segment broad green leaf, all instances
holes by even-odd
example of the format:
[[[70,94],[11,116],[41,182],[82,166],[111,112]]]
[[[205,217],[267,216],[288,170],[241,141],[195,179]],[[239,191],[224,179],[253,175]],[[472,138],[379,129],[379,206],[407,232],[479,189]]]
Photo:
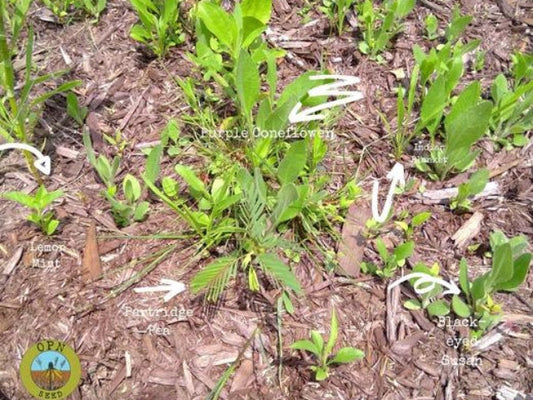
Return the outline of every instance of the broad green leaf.
[[[307,160],[307,144],[305,140],[299,140],[301,141],[294,142],[288,150],[285,156],[279,165],[277,173],[280,181],[282,185],[294,182],[305,167]]]
[[[418,300],[414,299],[410,299],[406,301],[403,304],[406,309],[411,310],[420,310],[422,307],[421,303]]]
[[[424,98],[421,109],[419,127],[417,130],[424,128],[434,121],[440,121],[444,110],[447,104],[447,94],[445,88],[445,80],[443,77],[439,77],[431,86]]]
[[[35,206],[35,201],[33,196],[20,192],[16,191],[12,191],[3,194],[0,196],[8,200],[14,201],[20,204],[29,208],[34,208]]]
[[[208,198],[209,198],[209,194],[206,189],[204,184],[196,175],[192,169],[187,166],[181,165],[176,165],[175,170],[185,181],[190,188],[192,192],[196,192],[193,196],[197,193],[201,194]]]
[[[275,280],[282,284],[285,288],[289,288],[293,290],[296,294],[301,294],[302,292],[301,286],[296,277],[287,265],[276,256],[276,255],[268,253],[263,253],[257,257],[258,260],[265,272],[272,276]]]
[[[478,301],[484,299],[487,293],[487,289],[486,287],[489,274],[485,274],[479,277],[478,277],[473,281],[470,289],[470,293],[474,301]]]
[[[465,258],[462,258],[460,262],[459,281],[460,288],[467,297],[470,295],[470,289],[468,275],[468,266],[467,262]]]
[[[376,243],[375,241],[376,250],[377,248],[379,254],[383,261],[385,261],[389,258],[389,254],[386,248],[385,244],[381,238],[377,238]]]
[[[149,209],[149,203],[145,201],[142,201],[135,209],[135,210],[133,218],[135,221],[142,221],[145,217]]]
[[[46,231],[45,233],[50,236],[51,235],[55,232],[58,226],[60,221],[54,219],[50,221],[46,227]]]
[[[408,241],[399,246],[395,248],[393,253],[397,260],[403,260],[411,256],[413,252],[415,245],[416,244],[412,241]]]
[[[237,95],[243,112],[246,116],[250,116],[253,107],[256,103],[258,99],[260,90],[260,79],[258,67],[253,61],[246,50],[242,49],[239,56],[236,67],[235,75]]]
[[[473,173],[469,178],[469,195],[475,195],[482,192],[486,185],[488,181],[490,173],[488,169],[482,169]]]
[[[313,342],[320,351],[321,352],[323,351],[324,345],[324,340],[320,333],[318,331],[314,330],[312,330],[310,335]]]
[[[421,225],[431,217],[431,212],[422,212],[414,216],[413,217],[411,223],[413,227],[416,227]]]
[[[163,177],[161,182],[163,190],[166,196],[170,197],[171,198],[177,197],[178,193],[179,186],[177,181],[171,177]]]
[[[509,280],[513,275],[513,262],[511,245],[508,243],[504,243],[496,248],[493,253],[493,257],[492,268],[489,275],[490,276],[489,280],[491,286],[495,286],[503,283]]]
[[[432,316],[444,316],[448,314],[449,314],[450,310],[448,303],[442,300],[438,300],[429,304],[427,308],[428,313]]]
[[[124,178],[123,183],[123,188],[124,194],[126,199],[129,204],[133,204],[140,198],[141,192],[141,187],[139,181],[135,177],[128,173]]]
[[[294,342],[290,347],[291,349],[308,351],[314,354],[318,357],[320,357],[320,351],[314,343],[308,340],[301,340]]]
[[[299,198],[298,191],[293,183],[286,185],[282,186],[278,193],[276,204],[272,213],[271,220],[275,227],[276,226],[285,220],[289,209]]]
[[[163,148],[162,145],[156,145],[150,152],[147,158],[146,163],[145,171],[143,177],[150,182],[154,183],[158,177],[160,172],[160,161]]]
[[[318,381],[321,381],[326,379],[328,376],[328,372],[326,368],[318,367],[316,369],[315,379]]]
[[[201,1],[197,7],[197,16],[205,25],[210,32],[217,37],[220,42],[224,44],[233,51],[237,35],[237,26],[232,16],[226,12],[223,8],[216,4],[205,1]]]
[[[345,363],[349,363],[363,358],[365,354],[361,350],[351,347],[344,347],[339,350],[336,354],[334,358],[329,361],[328,364]]]
[[[465,303],[463,301],[459,296],[455,295],[454,295],[452,299],[452,308],[455,314],[460,317],[462,318],[466,318],[470,316],[471,315],[471,311],[469,306]]]
[[[514,261],[514,265],[513,276],[507,281],[503,283],[495,285],[495,290],[499,290],[512,291],[516,290],[525,280],[530,266],[532,255],[531,253],[525,253],[520,256]]]
[[[260,21],[265,25],[269,22],[271,14],[272,4],[272,0],[244,0],[241,4],[242,13],[243,17],[252,17]]]

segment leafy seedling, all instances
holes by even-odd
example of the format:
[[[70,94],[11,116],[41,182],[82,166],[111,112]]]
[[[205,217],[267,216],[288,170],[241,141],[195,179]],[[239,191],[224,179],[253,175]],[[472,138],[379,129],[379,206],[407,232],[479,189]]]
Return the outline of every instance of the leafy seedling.
[[[356,2],[355,0],[323,0],[322,5],[318,8],[328,17],[331,28],[335,27],[340,36],[343,32],[344,28],[344,24],[346,19],[347,14]]]
[[[469,210],[471,206],[471,201],[469,198],[482,192],[484,189],[489,179],[489,172],[486,168],[473,173],[469,178],[467,182],[459,185],[458,189],[458,193],[456,197],[451,200],[450,205],[451,210]]]
[[[64,194],[62,191],[58,190],[52,192],[48,192],[42,184],[33,196],[18,191],[14,191],[3,194],[2,197],[9,200],[14,201],[34,211],[26,218],[30,221],[37,225],[43,233],[50,236],[55,232],[59,224],[59,220],[54,219],[55,214],[53,210],[47,211],[47,210],[53,202]]]
[[[76,121],[78,125],[83,126],[88,113],[88,108],[84,106],[80,106],[78,99],[75,93],[69,92],[67,95],[67,111],[68,115]]]
[[[361,270],[365,273],[371,273],[384,278],[389,278],[393,277],[397,269],[404,266],[406,259],[412,255],[415,245],[414,241],[408,241],[398,246],[390,254],[381,238],[376,239],[376,248],[384,266],[381,268],[374,264],[365,262],[361,263]]]
[[[327,379],[329,375],[330,367],[336,364],[347,364],[364,358],[364,352],[354,347],[344,347],[335,353],[332,352],[337,341],[338,333],[338,324],[335,309],[332,313],[330,328],[330,334],[327,344],[321,335],[318,331],[312,330],[310,335],[311,340],[306,339],[297,341],[290,345],[291,349],[307,351],[313,354],[316,360],[316,365],[311,366],[311,370],[315,373],[315,380],[320,381]]]
[[[407,240],[409,240],[413,237],[414,229],[420,226],[426,222],[431,216],[431,212],[422,212],[417,214],[412,217],[410,222],[406,222],[406,220],[394,221],[395,225],[399,227],[404,233]]]

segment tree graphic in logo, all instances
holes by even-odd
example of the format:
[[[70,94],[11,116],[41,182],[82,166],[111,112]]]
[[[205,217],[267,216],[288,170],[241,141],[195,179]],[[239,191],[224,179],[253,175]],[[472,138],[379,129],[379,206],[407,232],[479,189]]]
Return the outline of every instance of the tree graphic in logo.
[[[39,354],[33,361],[31,367],[31,375],[33,380],[40,388],[51,391],[62,388],[68,381],[70,377],[71,369],[69,362],[63,354],[55,351],[46,351]]]

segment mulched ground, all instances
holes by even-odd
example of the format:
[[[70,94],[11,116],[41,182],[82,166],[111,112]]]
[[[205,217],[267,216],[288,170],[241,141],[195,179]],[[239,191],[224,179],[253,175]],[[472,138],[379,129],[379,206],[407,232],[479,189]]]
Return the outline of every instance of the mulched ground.
[[[80,131],[64,113],[64,99],[50,100],[38,130],[38,137],[46,142],[45,152],[53,156],[53,174],[45,179],[49,190],[60,188],[68,192],[56,210],[62,222],[59,234],[47,240],[25,221],[25,210],[8,202],[0,202],[0,266],[15,260],[15,268],[0,277],[0,390],[9,400],[29,398],[19,381],[18,368],[22,354],[34,342],[51,336],[73,345],[82,363],[82,382],[72,399],[204,399],[230,363],[234,361],[257,327],[261,329],[220,398],[227,399],[492,399],[500,387],[509,386],[525,394],[533,392],[533,274],[515,295],[496,296],[504,305],[508,320],[498,328],[504,337],[477,355],[482,362],[478,367],[441,365],[444,354],[453,359],[462,355],[446,344],[446,339],[463,335],[461,329],[440,328],[422,313],[403,310],[398,290],[388,295],[385,282],[367,275],[353,280],[324,272],[305,253],[295,271],[307,294],[295,303],[295,314],[283,318],[283,358],[279,360],[275,289],[253,296],[236,283],[216,307],[205,307],[201,297],[184,292],[163,306],[193,313],[191,317],[163,319],[127,316],[126,309],[161,308],[160,297],[134,294],[130,288],[114,297],[109,294],[143,268],[137,261],[175,242],[122,239],[99,192],[103,187],[86,160]],[[192,48],[174,48],[164,62],[165,70],[129,38],[129,29],[137,20],[127,1],[113,0],[97,25],[81,21],[65,27],[40,20],[37,9],[30,19],[37,29],[36,50],[39,66],[46,70],[71,69],[69,77],[84,81],[78,95],[91,110],[87,121],[96,149],[110,154],[111,147],[103,142],[103,132],[111,136],[118,128],[129,143],[123,154],[122,173],[137,173],[144,163],[143,145],[157,140],[166,121],[187,111],[172,76],[188,76],[192,67],[185,54]],[[340,37],[330,36],[326,18],[312,9],[306,24],[302,25],[302,1],[276,0],[269,39],[291,52],[279,65],[281,82],[288,82],[303,72],[324,66],[337,73],[361,77],[365,100],[351,105],[336,127],[339,138],[330,144],[328,172],[345,178],[356,173],[366,194],[371,192],[372,177],[383,177],[393,164],[378,111],[393,119],[395,103],[393,89],[401,83],[390,71],[413,68],[412,45],[416,42],[425,47],[422,20],[431,11],[443,22],[448,20],[452,6],[446,2],[421,1],[407,21],[405,31],[384,56],[389,64],[377,65],[355,51],[359,33],[356,27]],[[478,251],[468,254],[469,265],[476,266],[476,273],[488,267],[483,255],[490,232],[499,228],[509,236],[524,234],[533,240],[532,180],[533,144],[507,152],[497,152],[488,140],[480,144],[484,151],[477,164],[490,168],[501,194],[476,201],[470,214],[454,215],[443,205],[422,203],[414,191],[397,197],[394,210],[432,211],[432,218],[415,234],[416,250],[412,261],[440,262],[444,276],[457,276],[458,262],[466,251],[457,249],[451,237],[476,210],[484,215],[480,233],[471,242],[483,244]],[[462,0],[462,12],[476,17],[467,31],[467,38],[481,38],[487,66],[482,72],[467,74],[467,78],[480,79],[485,89],[499,72],[507,70],[512,50],[531,51],[531,4]],[[308,335],[311,328],[328,334],[331,308],[337,309],[340,327],[340,342],[365,350],[363,361],[334,369],[331,377],[323,383],[312,382],[309,356],[288,350],[289,344]],[[191,258],[193,243],[179,242],[175,251],[143,279],[139,286],[156,286],[162,277],[188,282],[204,263]],[[1,160],[0,190],[32,190],[37,184],[25,170],[20,154],[11,153]],[[89,284],[81,280],[81,266],[87,231],[93,220],[96,224],[104,278]],[[154,203],[148,220],[121,231],[133,235],[181,231],[183,224],[160,203]],[[444,183],[424,182],[407,155],[404,162],[409,175],[431,190],[456,185],[467,179],[463,174]],[[39,244],[65,244],[65,252],[39,255],[31,250]],[[369,215],[369,194],[357,201],[355,215]],[[398,243],[399,233],[390,225],[382,235],[387,242]],[[152,325],[169,329],[169,335],[150,335],[146,330]],[[37,257],[60,261],[60,265],[32,266]],[[375,259],[376,254],[369,244],[364,251],[365,259]],[[126,354],[131,358],[132,373],[127,377]],[[414,294],[406,287],[402,289],[402,301]],[[288,40],[276,40],[282,32]],[[282,367],[281,383],[278,379],[280,362]]]

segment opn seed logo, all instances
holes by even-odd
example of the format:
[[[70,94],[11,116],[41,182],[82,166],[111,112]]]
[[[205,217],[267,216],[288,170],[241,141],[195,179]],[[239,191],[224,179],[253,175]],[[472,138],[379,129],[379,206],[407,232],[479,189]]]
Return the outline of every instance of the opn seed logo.
[[[43,340],[35,344],[27,350],[22,359],[20,366],[20,372],[22,381],[24,386],[33,397],[40,399],[63,399],[73,392],[78,385],[81,375],[81,366],[78,357],[72,348],[64,343],[57,340],[50,340]]]

